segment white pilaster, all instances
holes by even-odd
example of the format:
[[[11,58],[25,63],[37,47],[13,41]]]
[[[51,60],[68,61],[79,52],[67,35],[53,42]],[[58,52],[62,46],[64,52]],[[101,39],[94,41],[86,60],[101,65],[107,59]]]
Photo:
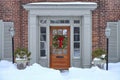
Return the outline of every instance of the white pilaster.
[[[29,31],[28,38],[29,38],[28,41],[29,44],[28,45],[29,50],[31,53],[31,64],[37,62],[37,35],[36,37],[37,33],[37,20],[36,15],[30,14],[29,13],[30,18],[29,16],[29,22],[28,31],[29,29],[28,33]]]
[[[82,35],[82,61],[83,67],[89,67],[91,63],[91,59],[92,45],[92,32],[91,19],[91,15],[90,14],[88,15],[84,15],[83,19],[83,23],[82,32],[83,30]]]

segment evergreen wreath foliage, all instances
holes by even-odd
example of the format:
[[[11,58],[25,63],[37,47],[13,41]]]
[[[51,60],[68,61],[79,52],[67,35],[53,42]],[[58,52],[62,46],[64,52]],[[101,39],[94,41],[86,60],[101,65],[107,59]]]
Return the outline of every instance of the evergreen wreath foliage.
[[[68,38],[64,35],[55,35],[53,38],[53,40],[52,45],[56,48],[60,48],[59,46],[59,38],[62,37],[63,39],[62,43],[62,47],[60,47],[63,49],[67,46],[67,42]]]

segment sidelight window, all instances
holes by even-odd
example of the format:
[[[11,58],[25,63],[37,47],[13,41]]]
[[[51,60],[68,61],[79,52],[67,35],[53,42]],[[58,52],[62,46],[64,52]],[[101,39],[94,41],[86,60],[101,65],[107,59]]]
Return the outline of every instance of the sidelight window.
[[[46,57],[46,27],[40,27],[40,57]]]
[[[80,27],[74,27],[74,36],[73,34],[74,38],[74,45],[73,43],[74,47],[74,57],[80,57]]]
[[[80,41],[81,43],[80,38],[81,40],[80,35],[80,20],[79,19],[77,20],[73,20],[73,54],[74,58],[80,58],[81,48],[81,44]]]

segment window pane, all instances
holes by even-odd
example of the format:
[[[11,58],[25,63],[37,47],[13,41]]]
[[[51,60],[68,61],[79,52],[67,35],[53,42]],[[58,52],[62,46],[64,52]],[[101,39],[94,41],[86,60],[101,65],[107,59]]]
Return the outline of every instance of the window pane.
[[[74,48],[80,48],[80,43],[74,43]]]
[[[80,50],[74,50],[74,57],[79,57],[80,55]]]
[[[63,31],[62,33],[62,29],[58,29],[58,35],[62,35]]]
[[[65,20],[65,23],[69,23],[69,20]]]
[[[67,29],[64,29],[63,31],[63,35],[67,35]]]
[[[41,35],[40,38],[41,41],[46,41],[46,35]]]
[[[56,20],[56,23],[60,23],[60,20]]]
[[[55,28],[52,33],[53,35],[57,35],[57,30]]]
[[[46,20],[40,20],[41,25],[42,24],[44,24],[48,21]]]
[[[74,41],[80,41],[80,39],[79,35],[74,35]]]
[[[67,49],[63,49],[63,54],[67,54]]]
[[[52,53],[54,54],[57,54],[57,49],[52,49]]]
[[[62,49],[58,49],[58,54],[62,54]]]
[[[41,32],[42,33],[46,33],[46,27],[42,27],[40,28]]]
[[[50,23],[55,23],[55,21],[54,20],[50,20]]]
[[[46,50],[40,50],[41,55],[40,53],[41,58],[42,57],[45,57],[46,56],[45,51]]]
[[[61,24],[62,22],[63,24],[70,23],[70,21],[68,20],[50,20],[50,23],[56,24],[55,23]]]
[[[76,24],[80,23],[80,20],[74,20],[75,25]]]
[[[64,23],[64,20],[61,20],[61,23]]]
[[[80,32],[80,28],[78,27],[74,27],[74,35],[75,33],[79,34]]]
[[[42,42],[40,44],[40,49],[45,49],[45,44],[46,43]]]

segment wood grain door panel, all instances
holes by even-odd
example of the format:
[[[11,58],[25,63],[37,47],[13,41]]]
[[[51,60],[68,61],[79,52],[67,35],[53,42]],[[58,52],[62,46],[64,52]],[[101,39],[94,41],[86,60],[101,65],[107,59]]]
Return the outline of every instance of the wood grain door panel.
[[[51,26],[50,29],[50,67],[56,69],[68,69],[70,66],[70,27],[68,26]],[[64,36],[64,38],[60,38],[61,40],[60,42],[59,37],[56,38],[57,35],[62,36]],[[64,48],[64,44],[66,44],[65,46]],[[54,44],[55,43],[57,44]],[[56,45],[58,46],[55,46]]]

